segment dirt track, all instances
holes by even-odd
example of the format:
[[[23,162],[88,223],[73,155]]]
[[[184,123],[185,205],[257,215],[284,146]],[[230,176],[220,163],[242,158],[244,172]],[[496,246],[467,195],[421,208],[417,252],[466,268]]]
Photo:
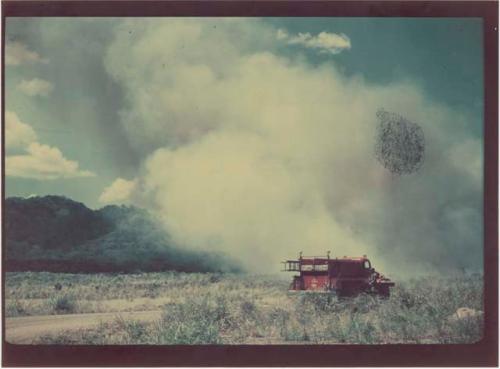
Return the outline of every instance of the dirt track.
[[[39,316],[13,317],[5,318],[5,329],[6,341],[10,343],[23,344],[31,344],[36,337],[47,334],[53,334],[61,331],[91,328],[97,325],[101,322],[108,322],[113,320],[119,316],[127,320],[136,320],[145,322],[157,320],[161,317],[161,310],[154,310],[152,311],[126,312],[96,313],[84,314],[49,315]]]

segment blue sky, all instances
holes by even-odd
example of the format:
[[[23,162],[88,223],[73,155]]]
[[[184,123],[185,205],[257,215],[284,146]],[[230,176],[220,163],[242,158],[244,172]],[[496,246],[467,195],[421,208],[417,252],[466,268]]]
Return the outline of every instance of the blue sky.
[[[483,93],[482,28],[482,19],[460,18],[445,19],[433,18],[348,18],[331,20],[323,18],[319,21],[312,19],[299,22],[294,18],[272,20],[281,27],[292,29],[298,32],[308,32],[317,33],[323,30],[346,33],[349,37],[353,46],[349,52],[339,54],[336,59],[348,75],[360,74],[373,83],[388,83],[395,80],[407,78],[420,85],[431,98],[465,111],[473,108],[474,114],[480,114],[482,110]]]
[[[213,225],[200,215],[198,226],[192,214],[201,204],[210,209],[231,197],[233,201],[221,210],[240,222],[259,223],[259,212],[249,203],[244,216],[229,206],[244,193],[254,194],[255,202],[272,212],[298,203],[307,204],[287,222],[323,235],[319,245],[339,237],[354,250],[365,242],[379,249],[386,240],[375,228],[387,231],[395,219],[383,216],[380,225],[368,221],[380,211],[402,212],[395,202],[429,200],[408,217],[437,216],[447,230],[443,234],[432,224],[419,224],[435,235],[435,243],[453,243],[457,227],[475,226],[481,219],[483,93],[482,26],[480,18],[274,18],[252,19],[144,19],[8,18],[6,23],[7,59],[5,76],[7,123],[7,149],[6,196],[21,196],[53,194],[65,195],[95,208],[111,203],[135,204],[168,214],[167,229],[188,244],[252,242],[244,230],[227,234],[212,213]],[[391,110],[421,124],[427,139],[426,165],[419,175],[391,180],[368,154],[373,151],[374,112],[377,107]],[[415,242],[414,227],[409,219],[398,241]],[[461,252],[481,242],[482,233],[476,231],[465,239]],[[273,243],[279,232],[257,227],[254,232]],[[286,195],[268,190],[271,182],[289,190]],[[221,164],[225,177],[220,178],[207,169]],[[413,251],[398,258],[423,257],[423,251]],[[361,229],[374,228],[356,240],[357,224]],[[438,257],[451,249],[446,247],[430,253]],[[317,222],[313,224],[303,221],[311,215]],[[176,201],[190,197],[195,204]],[[345,180],[339,180],[338,172],[347,173]],[[432,199],[436,196],[444,198],[438,205]],[[372,190],[382,182],[382,190]],[[220,224],[229,221],[221,215]],[[200,187],[208,192],[200,196]]]

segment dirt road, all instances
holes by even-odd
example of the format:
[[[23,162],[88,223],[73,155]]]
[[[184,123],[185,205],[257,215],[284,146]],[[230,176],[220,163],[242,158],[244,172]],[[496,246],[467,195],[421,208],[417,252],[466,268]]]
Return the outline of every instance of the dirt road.
[[[135,320],[145,322],[157,320],[161,317],[161,310],[154,310],[152,311],[126,312],[96,313],[35,316],[17,317],[5,318],[6,341],[10,343],[23,344],[31,344],[35,338],[39,337],[46,334],[53,334],[61,331],[91,328],[97,325],[101,322],[111,322],[119,316],[126,320]]]

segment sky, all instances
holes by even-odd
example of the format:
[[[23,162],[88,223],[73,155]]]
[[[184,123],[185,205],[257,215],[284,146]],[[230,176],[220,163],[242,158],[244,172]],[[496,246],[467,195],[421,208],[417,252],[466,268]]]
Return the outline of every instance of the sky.
[[[134,204],[154,212],[177,241],[187,247],[228,252],[261,272],[283,258],[295,257],[298,252],[321,254],[328,250],[337,255],[368,255],[391,272],[427,272],[442,269],[481,269],[482,259],[483,46],[481,19],[471,18],[153,18],[6,18],[5,86],[6,196],[63,195],[95,208],[110,204]],[[420,125],[425,136],[425,160],[417,172],[399,176],[388,172],[374,157],[378,110],[388,110]]]

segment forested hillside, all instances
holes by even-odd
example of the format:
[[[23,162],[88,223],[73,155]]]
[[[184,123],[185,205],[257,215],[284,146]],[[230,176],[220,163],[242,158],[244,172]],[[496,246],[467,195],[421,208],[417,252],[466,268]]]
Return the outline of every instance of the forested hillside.
[[[43,271],[66,272],[126,272],[171,270],[184,271],[235,271],[239,269],[235,263],[223,255],[213,253],[193,251],[174,243],[169,236],[147,211],[135,207],[110,205],[98,210],[91,210],[83,204],[61,196],[47,196],[43,197],[22,198],[14,197],[6,199],[5,204],[4,222],[5,242],[4,248],[7,271]]]

